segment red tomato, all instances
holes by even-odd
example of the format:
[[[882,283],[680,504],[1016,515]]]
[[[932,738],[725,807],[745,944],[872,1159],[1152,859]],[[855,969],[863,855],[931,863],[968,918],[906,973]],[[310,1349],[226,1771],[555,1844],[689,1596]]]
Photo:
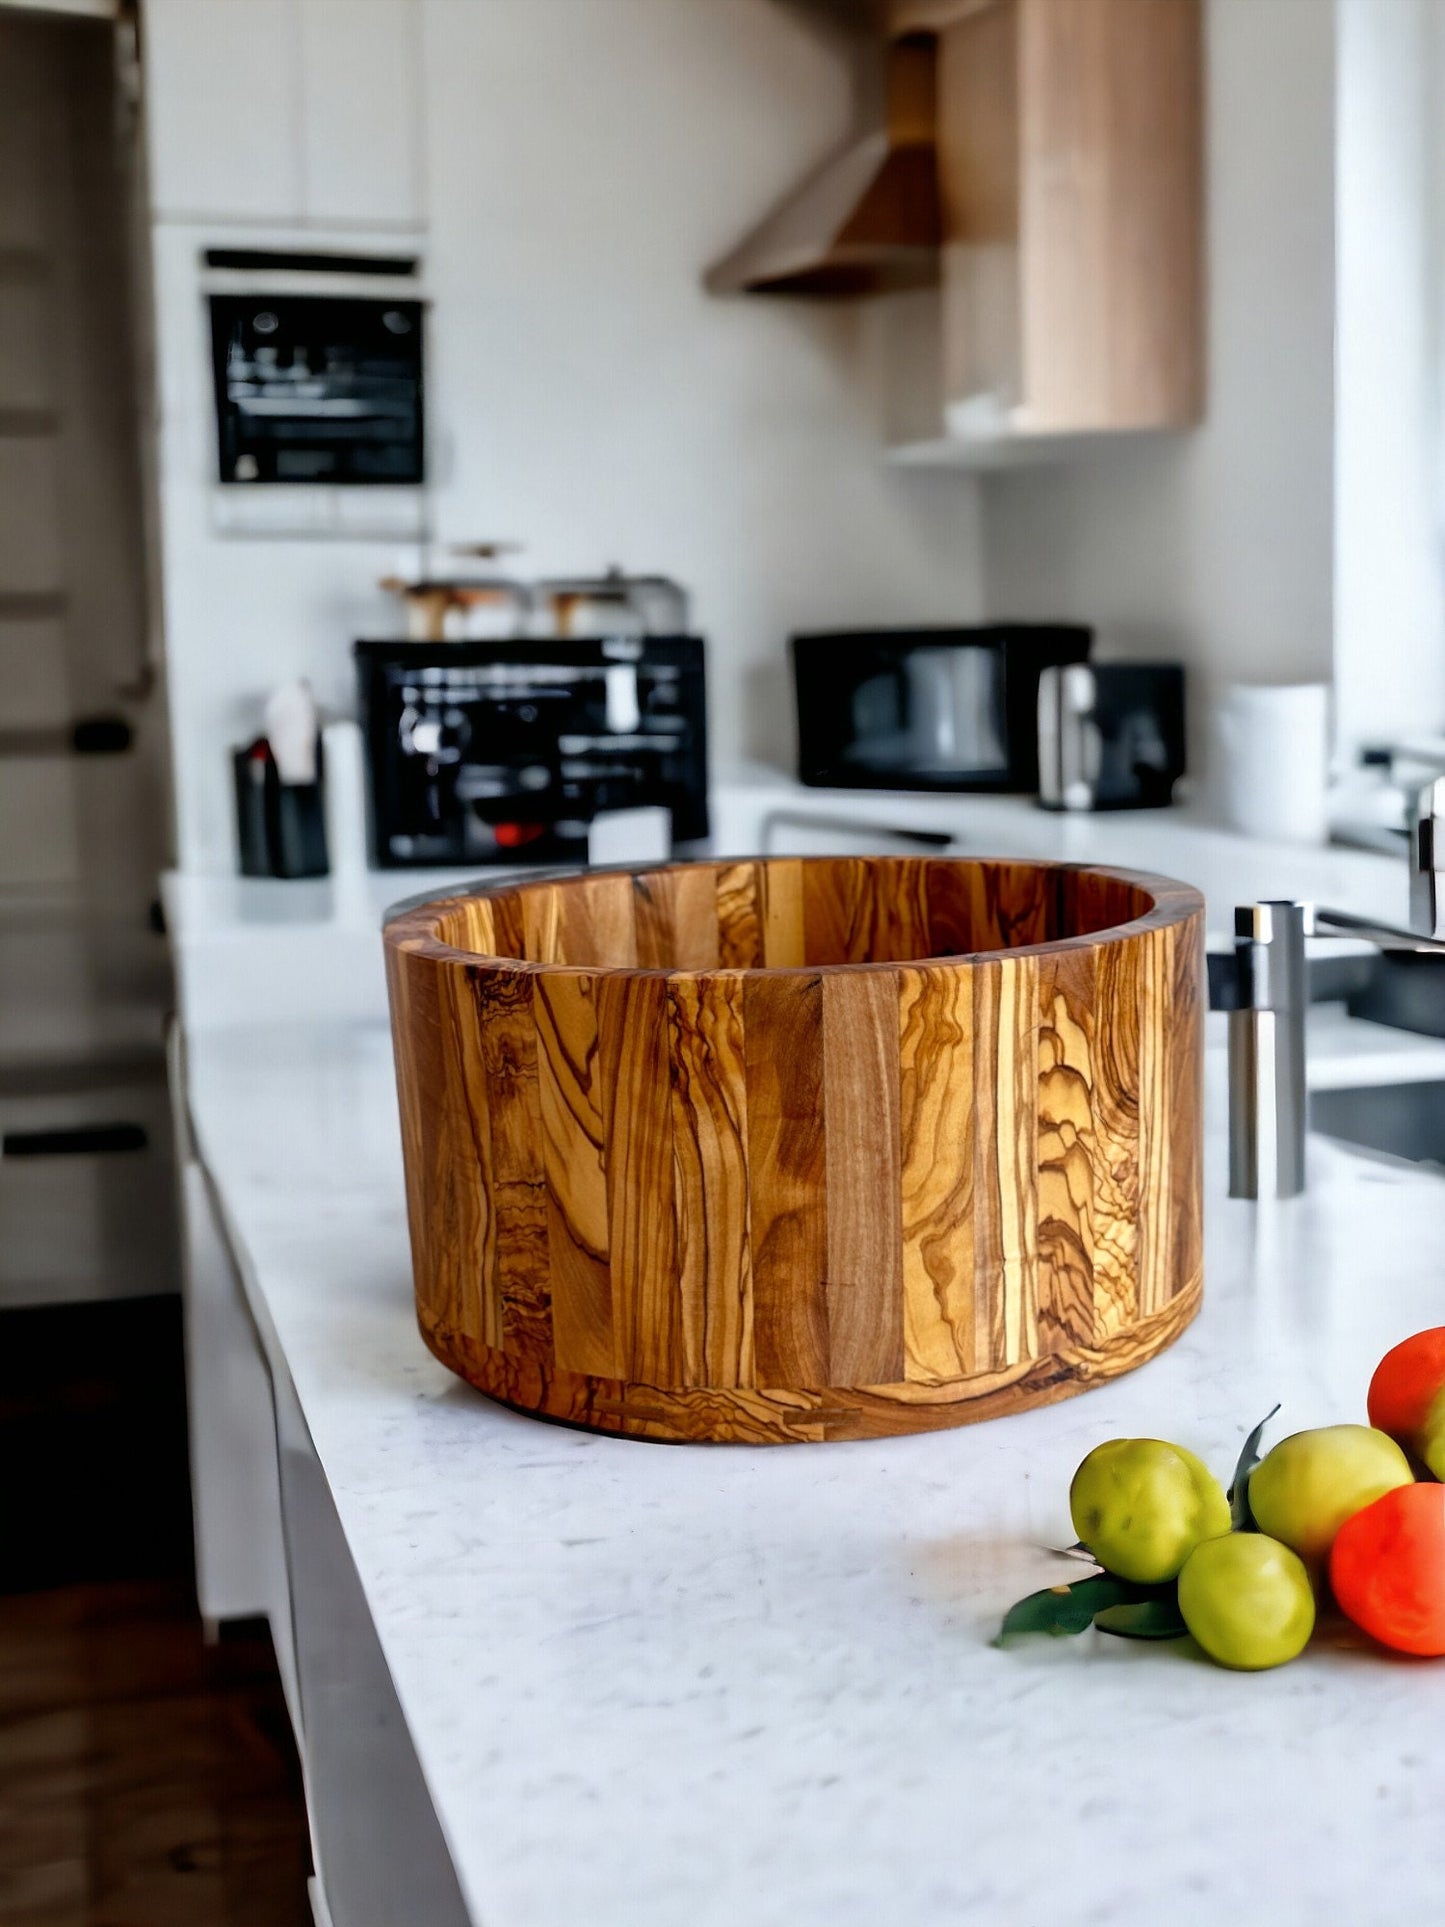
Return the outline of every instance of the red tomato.
[[[1445,1656],[1445,1484],[1421,1483],[1394,1488],[1345,1522],[1335,1539],[1330,1558],[1330,1581],[1338,1603],[1354,1623],[1384,1645],[1418,1656]]]
[[[1391,1349],[1380,1362],[1371,1381],[1367,1402],[1370,1424],[1411,1449],[1429,1414],[1433,1402],[1445,1387],[1445,1325],[1416,1333]]]

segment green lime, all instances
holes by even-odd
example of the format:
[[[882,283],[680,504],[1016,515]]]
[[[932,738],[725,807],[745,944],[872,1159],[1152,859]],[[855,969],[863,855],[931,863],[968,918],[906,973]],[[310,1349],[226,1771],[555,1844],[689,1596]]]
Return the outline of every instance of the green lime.
[[[1178,1596],[1181,1615],[1197,1642],[1216,1663],[1238,1670],[1264,1670],[1293,1660],[1307,1645],[1315,1622],[1314,1596],[1305,1564],[1293,1550],[1261,1532],[1236,1532],[1208,1540],[1193,1549],[1179,1576]]]
[[[1107,1441],[1088,1454],[1076,1472],[1070,1490],[1071,1517],[1079,1539],[1111,1574],[1140,1583],[1161,1583],[1176,1576],[1191,1551],[1201,1541],[1229,1531],[1230,1509],[1221,1485],[1197,1457],[1183,1448],[1154,1438]]]
[[[1413,1474],[1402,1448],[1385,1433],[1367,1426],[1348,1424],[1307,1430],[1291,1435],[1274,1447],[1250,1476],[1249,1503],[1259,1529],[1290,1547],[1309,1563],[1318,1566],[1328,1554],[1336,1534],[1346,1520],[1391,1489],[1413,1482]]]

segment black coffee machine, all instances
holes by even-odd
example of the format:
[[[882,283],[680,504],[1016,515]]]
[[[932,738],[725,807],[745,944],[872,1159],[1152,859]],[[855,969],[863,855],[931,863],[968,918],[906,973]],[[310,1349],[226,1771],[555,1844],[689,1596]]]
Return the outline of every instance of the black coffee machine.
[[[600,811],[661,804],[672,812],[674,841],[687,842],[708,834],[704,644],[699,636],[647,636],[450,642],[359,641],[354,646],[371,778],[373,858],[380,867],[586,861],[589,824]]]

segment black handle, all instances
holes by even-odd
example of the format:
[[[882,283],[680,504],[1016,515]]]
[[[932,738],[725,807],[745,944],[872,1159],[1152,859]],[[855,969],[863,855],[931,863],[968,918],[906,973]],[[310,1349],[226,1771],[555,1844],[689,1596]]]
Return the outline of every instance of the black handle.
[[[1207,953],[1207,965],[1210,1009],[1216,1011],[1237,1011],[1248,1007],[1248,999],[1243,980],[1238,952],[1211,951]]]
[[[133,1123],[115,1123],[6,1133],[0,1140],[0,1157],[19,1158],[66,1155],[111,1154],[144,1150],[148,1144],[148,1134],[141,1125]]]
[[[75,755],[111,755],[127,753],[134,743],[134,730],[129,721],[121,715],[102,714],[78,719],[71,724],[45,728],[0,730],[0,757],[39,758]]]

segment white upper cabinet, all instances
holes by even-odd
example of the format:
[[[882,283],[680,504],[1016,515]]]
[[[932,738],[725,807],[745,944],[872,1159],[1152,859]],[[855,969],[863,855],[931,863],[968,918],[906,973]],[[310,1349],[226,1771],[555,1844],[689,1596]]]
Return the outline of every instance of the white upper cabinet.
[[[325,222],[414,223],[423,219],[420,122],[421,10],[417,0],[298,0],[302,86],[301,144],[304,211],[309,218]]]
[[[142,51],[153,207],[157,216],[175,218],[295,219],[300,215],[302,180],[299,141],[301,83],[298,24],[293,0],[145,0],[142,16]]]
[[[419,224],[423,217],[420,123],[421,8],[417,0],[144,0],[142,26],[153,209],[158,218],[359,225]]]

